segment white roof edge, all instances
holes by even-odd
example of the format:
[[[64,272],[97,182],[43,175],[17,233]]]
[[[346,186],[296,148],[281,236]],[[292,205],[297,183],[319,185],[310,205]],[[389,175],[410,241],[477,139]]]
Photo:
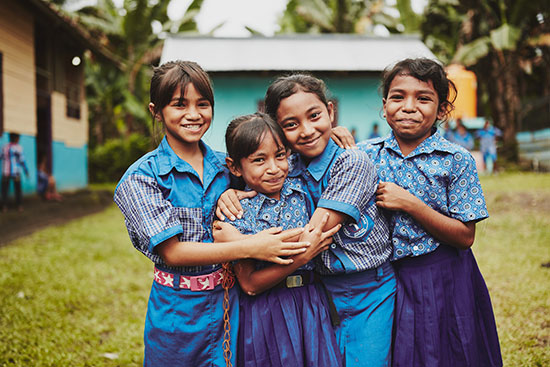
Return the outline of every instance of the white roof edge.
[[[224,38],[200,36],[188,37],[171,36],[165,40],[161,59],[162,63],[176,59],[197,61],[205,70],[211,72],[308,70],[313,71],[380,71],[389,65],[407,57],[425,57],[436,59],[432,52],[423,44],[418,36],[401,36],[379,37],[353,35],[331,34],[329,35],[304,35],[238,38]]]

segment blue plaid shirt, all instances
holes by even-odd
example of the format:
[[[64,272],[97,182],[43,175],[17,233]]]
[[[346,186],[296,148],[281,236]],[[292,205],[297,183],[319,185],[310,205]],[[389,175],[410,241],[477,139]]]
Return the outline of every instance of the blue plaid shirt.
[[[123,213],[130,238],[135,248],[153,261],[161,269],[184,274],[195,274],[206,273],[219,268],[219,264],[204,266],[172,267],[167,266],[155,250],[155,246],[174,236],[178,236],[180,241],[199,242],[213,242],[212,233],[212,221],[218,197],[229,187],[230,179],[229,172],[224,166],[225,154],[213,151],[201,141],[200,146],[204,155],[203,180],[201,181],[196,172],[189,164],[177,156],[164,138],[155,150],[143,156],[128,169],[118,184],[115,191],[114,200]]]
[[[280,200],[273,199],[269,198],[263,194],[259,193],[254,197],[242,199],[240,202],[244,212],[243,218],[230,222],[243,234],[254,234],[266,229],[274,227],[282,227],[283,230],[295,228],[304,227],[309,221],[309,217],[306,202],[306,189],[299,178],[287,178],[284,183],[281,192]],[[300,269],[312,270],[314,266],[313,262],[309,262]],[[258,268],[265,267],[267,263],[258,261]],[[246,191],[250,190],[247,186]]]
[[[346,150],[338,147],[331,139],[322,154],[312,160],[307,166],[297,153],[290,157],[291,171],[289,177],[302,177],[308,187],[308,208],[312,214],[317,206],[347,214],[350,218],[334,237],[335,241],[328,250],[321,253],[321,259],[324,266],[319,266],[319,272],[323,274],[348,273],[358,272],[377,267],[388,260],[392,252],[388,225],[381,211],[375,204],[375,194],[378,184],[378,177],[372,163],[364,152],[357,150]]]
[[[373,161],[381,181],[392,182],[404,188],[422,200],[433,209],[445,215],[463,222],[478,221],[488,217],[487,208],[477,173],[474,159],[467,150],[443,138],[438,132],[435,132],[406,157],[404,157],[392,132],[388,137],[363,142],[358,144],[359,149],[365,151]],[[393,260],[409,256],[416,256],[431,252],[439,246],[440,242],[432,236],[420,225],[406,213],[400,211],[394,213],[391,220],[392,238],[394,249]]]

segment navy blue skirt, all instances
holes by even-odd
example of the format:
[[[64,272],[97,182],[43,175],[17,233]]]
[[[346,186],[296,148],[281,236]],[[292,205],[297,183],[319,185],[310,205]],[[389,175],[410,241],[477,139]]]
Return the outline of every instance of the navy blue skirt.
[[[397,277],[396,318],[394,323],[393,360],[393,367],[442,367],[467,366],[476,367],[503,366],[497,331],[489,293],[471,250],[458,250],[450,246],[440,245],[434,252],[416,257],[410,257],[398,260],[393,263]]]
[[[237,367],[269,367],[316,366],[336,367],[343,366],[342,358],[339,351],[329,314],[326,297],[320,283],[312,283],[301,287],[293,288],[275,288],[267,291],[257,296],[249,296],[243,293],[240,297],[240,319],[237,348]]]

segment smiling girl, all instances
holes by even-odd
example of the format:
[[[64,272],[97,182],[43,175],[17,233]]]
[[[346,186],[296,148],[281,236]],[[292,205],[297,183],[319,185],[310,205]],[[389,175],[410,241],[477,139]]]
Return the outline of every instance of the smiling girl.
[[[221,263],[241,259],[254,258],[287,265],[293,260],[280,257],[303,253],[308,244],[284,241],[301,233],[301,228],[280,233],[280,229],[267,229],[243,240],[224,243],[213,243],[212,232],[213,209],[220,194],[229,187],[230,173],[224,166],[225,154],[213,151],[200,140],[211,124],[214,104],[212,87],[207,74],[195,62],[177,61],[167,63],[155,69],[151,82],[149,109],[154,119],[164,125],[165,136],[158,147],[135,162],[126,172],[116,187],[114,200],[123,213],[130,238],[134,247],[154,262],[154,277],[146,315],[144,337],[145,351],[144,366],[224,366],[234,364],[236,327],[224,336],[224,294],[229,297],[229,309],[225,309],[233,324],[238,325],[238,306],[236,289],[227,281],[230,274],[222,269]],[[229,339],[234,340],[224,354],[222,344],[226,346]]]

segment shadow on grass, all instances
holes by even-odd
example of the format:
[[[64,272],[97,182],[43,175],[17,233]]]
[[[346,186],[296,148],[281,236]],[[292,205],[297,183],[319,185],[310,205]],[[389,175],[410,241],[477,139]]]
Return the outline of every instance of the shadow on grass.
[[[65,223],[77,218],[104,210],[113,203],[113,191],[105,189],[85,189],[72,192],[68,192],[64,193],[62,202],[46,201],[35,195],[25,197],[23,201],[24,211],[20,212],[11,206],[7,212],[0,212],[0,246],[4,246],[19,237],[30,234],[38,230],[51,225],[56,225]]]

